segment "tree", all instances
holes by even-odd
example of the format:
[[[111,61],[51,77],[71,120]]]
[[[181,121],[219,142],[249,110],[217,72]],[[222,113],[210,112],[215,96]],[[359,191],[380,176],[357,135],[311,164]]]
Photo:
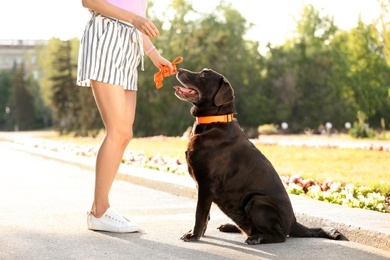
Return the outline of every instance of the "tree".
[[[76,103],[80,100],[77,100],[77,96],[73,90],[75,89],[74,84],[75,80],[72,74],[72,67],[70,53],[71,50],[69,41],[64,42],[60,42],[60,45],[58,49],[54,54],[56,58],[51,66],[54,70],[54,74],[51,78],[52,84],[52,102],[55,109],[56,129],[62,134],[69,133],[76,129],[77,120],[76,113]]]
[[[56,58],[53,62],[52,67],[54,71],[52,78],[51,76],[52,98],[52,102],[55,109],[56,129],[62,134],[73,133],[77,136],[96,136],[102,127],[101,121],[90,88],[83,88],[76,86],[76,58],[78,42],[70,40],[60,42],[57,50],[54,54]]]
[[[348,54],[347,56],[350,68],[348,72],[348,84],[349,90],[352,94],[357,111],[363,111],[368,117],[368,122],[373,125],[380,125],[380,118],[384,117],[389,121],[390,115],[384,111],[389,111],[389,104],[388,91],[390,83],[389,78],[390,68],[386,63],[384,56],[384,47],[379,37],[379,34],[375,24],[366,25],[359,21],[357,28],[351,30],[347,37]]]
[[[0,71],[0,130],[10,130],[9,126],[10,116],[9,117],[11,103],[10,105],[11,85],[11,74],[9,71],[3,70],[4,71]]]
[[[274,120],[278,122],[284,121],[288,122],[293,132],[299,132],[308,127],[313,129],[330,120],[335,126],[341,126],[349,115],[345,113],[347,105],[342,98],[341,89],[338,82],[334,80],[338,72],[335,68],[341,68],[336,64],[341,61],[334,58],[337,56],[331,47],[334,38],[338,29],[334,24],[333,18],[328,16],[321,16],[320,12],[311,5],[307,5],[302,10],[301,15],[297,21],[295,36],[282,46],[270,49],[270,55],[268,61],[267,75],[269,84],[267,91],[275,112],[275,116]]]
[[[384,54],[388,65],[390,66],[390,15],[390,0],[378,0],[380,6],[382,11],[379,20],[381,24],[382,30],[382,34],[384,49]],[[389,94],[390,96],[390,92],[389,90]]]
[[[390,12],[390,0],[378,0],[379,3],[382,9],[382,14],[381,12],[380,20],[382,27],[382,35],[384,51],[384,55],[388,66],[390,67]],[[390,127],[390,115],[390,73],[385,74],[385,75],[388,88],[387,102],[387,106],[384,107],[380,113],[382,115],[387,115],[386,120],[388,124],[389,129]],[[385,121],[385,117],[381,118],[381,122],[383,122],[382,127],[386,127]]]
[[[11,79],[12,89],[12,99],[13,101],[11,109],[13,118],[14,126],[14,131],[25,130],[29,130],[34,128],[34,124],[35,120],[34,115],[34,104],[33,97],[30,91],[27,83],[24,64],[22,62],[19,66],[15,64],[14,71]]]

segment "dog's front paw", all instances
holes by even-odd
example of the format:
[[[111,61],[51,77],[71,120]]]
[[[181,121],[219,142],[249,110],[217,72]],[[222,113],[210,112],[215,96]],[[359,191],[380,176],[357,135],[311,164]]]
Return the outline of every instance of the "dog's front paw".
[[[186,242],[190,242],[197,241],[199,240],[199,236],[194,235],[192,232],[193,231],[190,231],[188,232],[181,237],[180,239]]]

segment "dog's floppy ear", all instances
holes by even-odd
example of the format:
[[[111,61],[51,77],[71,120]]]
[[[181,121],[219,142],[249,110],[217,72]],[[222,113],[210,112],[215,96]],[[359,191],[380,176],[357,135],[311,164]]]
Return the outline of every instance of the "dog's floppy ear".
[[[225,77],[223,77],[222,76],[221,81],[222,82],[220,88],[217,93],[214,99],[214,103],[216,106],[220,106],[225,105],[234,101],[234,92],[232,87],[231,86],[231,85]]]

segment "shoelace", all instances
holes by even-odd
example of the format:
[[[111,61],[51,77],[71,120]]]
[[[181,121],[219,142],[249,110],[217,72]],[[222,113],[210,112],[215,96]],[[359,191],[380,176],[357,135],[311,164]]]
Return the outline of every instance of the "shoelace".
[[[163,86],[162,82],[164,78],[178,73],[177,72],[176,64],[180,64],[183,60],[183,57],[179,56],[172,61],[172,64],[174,69],[172,75],[171,73],[168,66],[163,66],[161,67],[159,72],[157,72],[154,76],[154,81],[156,84],[156,88],[158,89],[162,87]]]

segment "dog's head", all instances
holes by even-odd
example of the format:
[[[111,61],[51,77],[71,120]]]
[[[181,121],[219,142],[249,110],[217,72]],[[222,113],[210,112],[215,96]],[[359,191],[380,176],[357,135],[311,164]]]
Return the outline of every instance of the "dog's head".
[[[194,72],[184,69],[179,69],[176,77],[184,87],[175,86],[175,95],[180,99],[191,103],[194,105],[191,110],[191,114],[194,116],[200,116],[221,115],[225,114],[236,113],[234,102],[234,91],[228,80],[222,75],[210,69],[204,69],[199,72]]]

